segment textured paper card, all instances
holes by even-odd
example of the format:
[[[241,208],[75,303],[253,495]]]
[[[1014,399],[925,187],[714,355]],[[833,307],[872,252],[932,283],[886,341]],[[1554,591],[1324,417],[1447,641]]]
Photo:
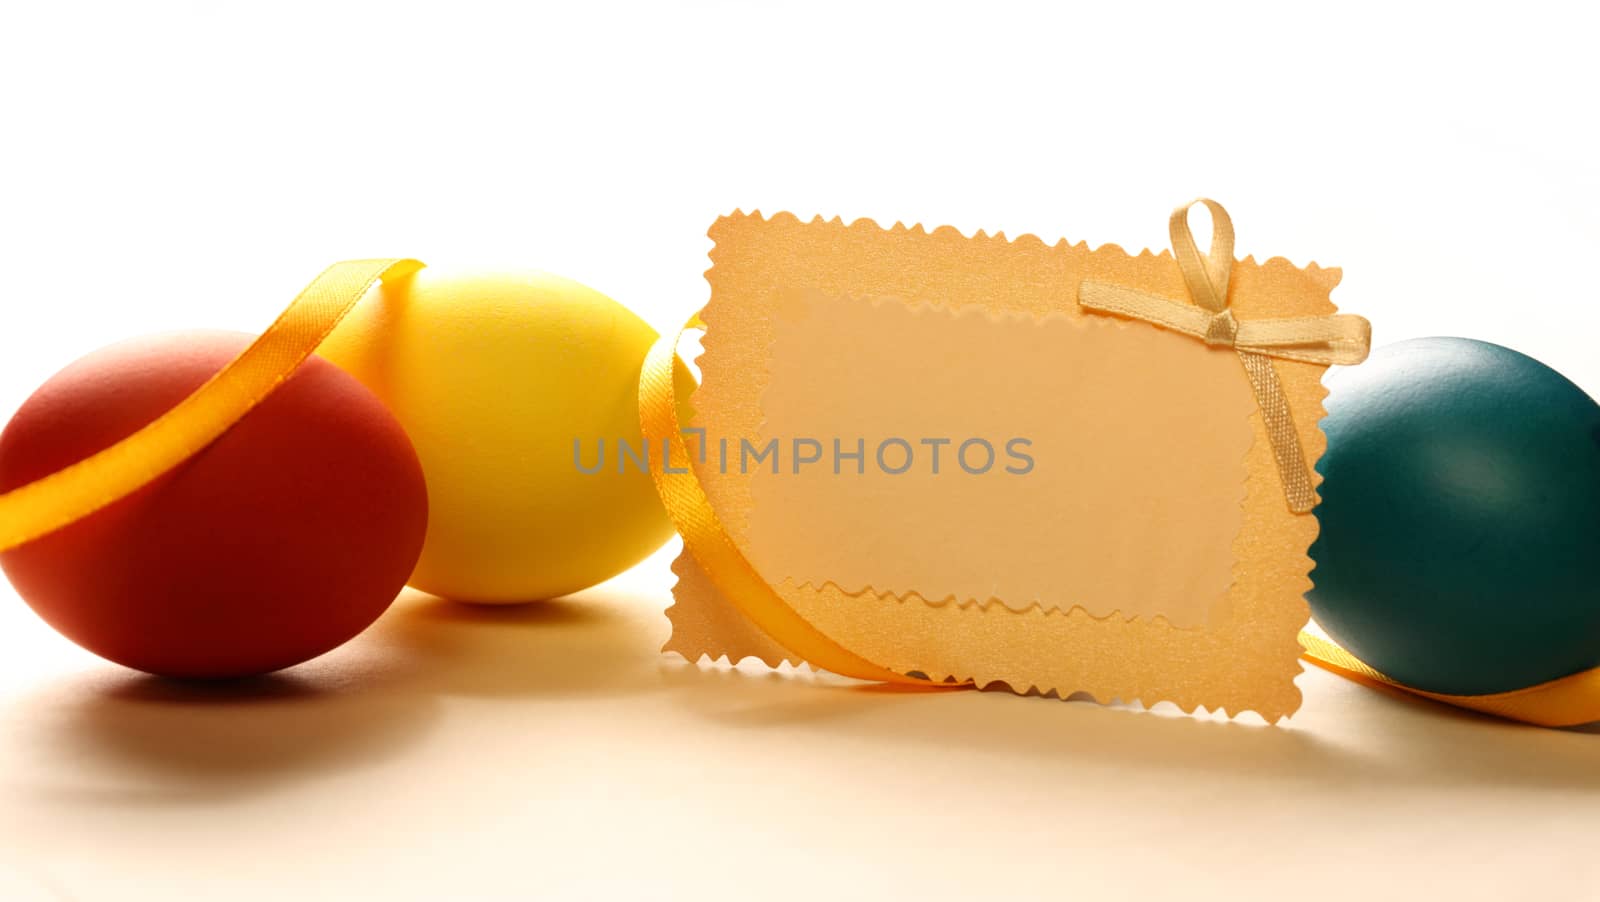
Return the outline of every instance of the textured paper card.
[[[874,590],[962,602],[999,602],[1014,610],[1083,607],[1091,616],[1160,617],[1179,627],[1201,626],[1227,595],[1242,512],[1253,398],[1235,356],[1173,333],[1118,319],[989,312],[978,306],[910,304],[891,298],[869,302],[800,290],[780,300],[762,405],[766,420],[757,446],[773,453],[751,471],[748,558],[768,580],[836,586],[849,595]],[[1173,436],[1204,436],[1204,441],[1174,442]]]
[[[1299,705],[1297,630],[1307,621],[1308,549],[1317,521],[1288,511],[1260,412],[1245,410],[1249,439],[1229,486],[1238,505],[1237,518],[1207,527],[1231,534],[1231,581],[1220,604],[1196,603],[1194,625],[1181,627],[1160,616],[1095,616],[1085,606],[1010,606],[1013,600],[962,601],[955,589],[880,587],[852,593],[814,576],[762,572],[789,605],[841,644],[894,669],[1061,693],[1084,691],[1101,700],[1172,701],[1184,709],[1255,710],[1273,721]],[[1181,299],[1186,292],[1171,256],[1039,241],[897,226],[734,214],[713,226],[712,298],[702,316],[708,326],[692,425],[712,436],[759,437],[767,433],[766,395],[791,390],[776,382],[774,350],[784,339],[784,308],[800,295],[868,305],[886,300],[958,313],[976,309],[988,316],[1058,317],[1075,328],[1107,329],[1076,305],[1079,283],[1091,279]],[[753,655],[773,664],[785,654],[742,619],[693,564],[680,560],[669,647],[691,658]],[[1338,270],[1246,258],[1233,267],[1232,308],[1241,319],[1333,314],[1328,294],[1338,281]],[[757,514],[757,480],[736,470],[720,473],[713,456],[694,468],[734,542],[755,560],[751,527],[768,513]],[[1279,360],[1276,365],[1306,455],[1313,463],[1323,450],[1321,365]],[[1189,422],[1166,430],[1169,459],[1180,466],[1199,444],[1228,440],[1226,424],[1196,434]],[[1020,391],[1014,403],[1054,406],[1059,400]],[[831,541],[852,542],[851,522],[834,524]],[[1117,322],[1112,328],[1163,335],[1154,325]],[[1193,353],[1228,358],[1197,341],[1168,336],[1195,345]],[[878,357],[917,351],[902,339]],[[791,563],[801,573],[838,560]],[[1246,391],[1244,372],[1238,372],[1234,393]],[[1159,552],[1150,553],[1149,567],[1161,567]]]

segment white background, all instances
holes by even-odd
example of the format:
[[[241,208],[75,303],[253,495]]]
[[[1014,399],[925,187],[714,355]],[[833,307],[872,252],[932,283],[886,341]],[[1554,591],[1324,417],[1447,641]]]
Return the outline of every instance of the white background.
[[[1245,253],[1344,267],[1335,302],[1374,321],[1377,344],[1419,335],[1462,334],[1518,347],[1598,392],[1600,182],[1595,23],[1585,4],[1424,5],[861,3],[286,4],[5,3],[0,14],[0,409],[10,411],[47,375],[91,348],[140,333],[195,327],[258,329],[326,262],[359,255],[535,265],[590,283],[665,328],[705,301],[706,229],[719,213],[754,208],[1162,247],[1169,208],[1202,193],[1229,205]],[[1051,744],[1100,743],[1102,756],[1040,757],[1003,787],[971,775],[1022,767],[993,746],[946,765],[941,777],[1006,800],[955,819],[926,785],[866,796],[876,810],[832,810],[770,788],[775,780],[826,793],[827,775],[745,773],[757,751],[667,720],[653,737],[587,733],[578,707],[545,722],[503,697],[447,705],[449,724],[378,772],[355,752],[248,791],[131,808],[82,788],[172,782],[237,763],[226,756],[164,770],[162,735],[221,737],[217,709],[101,712],[136,738],[134,760],[53,725],[51,710],[92,708],[125,677],[56,639],[9,596],[0,614],[0,677],[7,711],[5,837],[21,872],[87,897],[239,885],[305,894],[395,880],[417,893],[509,887],[518,862],[573,895],[624,879],[609,855],[644,855],[636,885],[666,894],[729,893],[805,845],[818,863],[770,888],[772,895],[858,888],[892,892],[919,873],[953,892],[1162,882],[1221,889],[1246,875],[1326,874],[1310,891],[1463,883],[1462,892],[1502,893],[1525,870],[1588,883],[1572,860],[1596,833],[1565,774],[1600,773],[1598,737],[1527,732],[1415,707],[1314,674],[1302,678],[1307,711],[1266,740],[1217,725],[1154,727],[1155,718],[986,696],[939,704],[969,719],[1015,710],[1024,730],[1067,728]],[[914,742],[797,726],[783,740],[837,766],[899,760]],[[1426,832],[1434,839],[1367,883],[1346,862]],[[1373,842],[1290,813],[1337,788],[1323,803],[1360,818]],[[670,578],[661,557],[634,574],[633,606],[664,606]],[[1280,737],[1296,733],[1347,744],[1366,769],[1333,766]],[[701,774],[652,770],[651,748],[702,742],[680,762],[720,762]],[[306,677],[354,684],[376,639]],[[185,854],[234,828],[261,854]],[[328,718],[404,701],[407,689],[374,689]],[[353,779],[373,817],[338,816],[350,798],[319,793]],[[907,842],[963,846],[904,871]],[[1253,762],[1251,768],[1193,770],[1184,750]],[[1395,734],[1448,761],[1393,763]],[[276,720],[296,741],[319,742],[291,713]],[[1467,768],[1457,756],[1487,746],[1500,758]],[[50,779],[83,791],[66,799],[38,791]],[[621,707],[601,731],[647,716]],[[458,781],[430,795],[440,767]],[[754,806],[786,807],[796,827]],[[648,663],[652,637],[628,646]],[[269,863],[291,849],[301,869]],[[1107,788],[1090,799],[1074,776]]]

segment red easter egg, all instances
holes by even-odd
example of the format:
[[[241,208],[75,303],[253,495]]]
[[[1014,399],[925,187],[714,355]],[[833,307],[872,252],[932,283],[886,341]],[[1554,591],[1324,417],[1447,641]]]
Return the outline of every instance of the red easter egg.
[[[56,630],[97,655],[149,673],[186,678],[222,678],[264,673],[308,660],[352,638],[380,615],[403,587],[420,553],[428,514],[422,469],[406,434],[382,403],[355,378],[314,356],[218,440],[141,490],[61,529],[0,555],[0,564],[21,597]],[[91,353],[51,378],[26,401],[0,435],[0,490],[9,490],[60,469],[120,440],[174,406],[244,349],[250,336],[201,331],[134,339]]]

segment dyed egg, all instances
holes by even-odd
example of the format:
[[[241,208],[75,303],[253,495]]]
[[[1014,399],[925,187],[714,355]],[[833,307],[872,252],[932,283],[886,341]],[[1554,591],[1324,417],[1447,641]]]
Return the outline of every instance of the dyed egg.
[[[358,378],[387,403],[413,440],[426,474],[431,514],[426,541],[410,584],[426,592],[463,601],[503,603],[544,599],[573,592],[602,581],[643,559],[674,533],[647,472],[636,463],[642,458],[637,396],[640,367],[658,333],[612,299],[575,282],[542,272],[472,270],[429,267],[404,280],[387,281],[360,304],[319,351]],[[627,445],[634,456],[621,460],[620,445]]]
[[[1427,338],[1399,343],[1375,351],[1367,362],[1329,379],[1326,453],[1321,462],[1320,536],[1312,546],[1314,590],[1307,596],[1318,622],[1333,638],[1371,666],[1410,686],[1450,694],[1484,694],[1523,688],[1600,665],[1600,406],[1566,378],[1523,354],[1492,344],[1460,338]]]
[[[150,673],[187,678],[225,678],[269,672],[312,658],[352,638],[382,613],[403,586],[422,544],[428,512],[422,470],[402,428],[373,394],[339,368],[314,357],[214,443],[135,493],[48,535],[1,554],[0,564],[21,597],[49,624],[82,647],[113,661]],[[206,331],[135,339],[90,354],[51,378],[24,403],[0,436],[0,489],[9,490],[67,466],[127,436],[179,402],[245,348],[251,336]]]

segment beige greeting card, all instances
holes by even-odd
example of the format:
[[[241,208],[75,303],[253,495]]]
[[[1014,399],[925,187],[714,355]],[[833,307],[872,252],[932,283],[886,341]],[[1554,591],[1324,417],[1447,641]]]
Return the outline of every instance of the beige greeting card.
[[[739,213],[716,222],[700,386],[692,398],[692,468],[728,537],[783,602],[843,648],[900,673],[1148,704],[1169,699],[1185,710],[1257,711],[1271,722],[1297,708],[1298,630],[1306,623],[1313,465],[1323,449],[1321,363],[1304,325],[1341,320],[1329,298],[1339,271],[1249,258],[1223,266],[1216,255],[1185,270],[1172,255],[958,232]],[[690,658],[796,660],[779,641],[748,621],[688,550],[677,560],[670,649]]]

